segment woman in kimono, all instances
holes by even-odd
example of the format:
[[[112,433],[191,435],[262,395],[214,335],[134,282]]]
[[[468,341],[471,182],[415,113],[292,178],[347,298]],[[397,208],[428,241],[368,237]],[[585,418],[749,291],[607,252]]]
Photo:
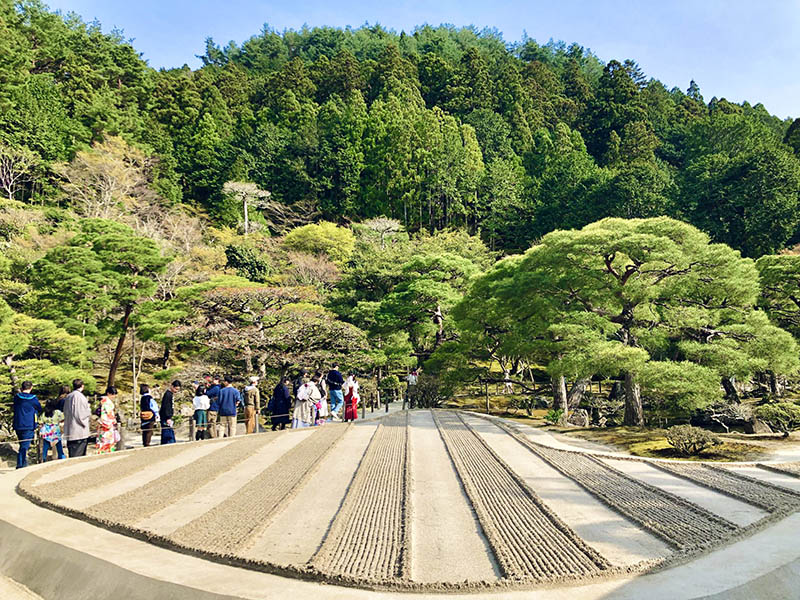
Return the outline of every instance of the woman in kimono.
[[[294,406],[292,424],[293,429],[313,426],[316,406],[321,400],[321,395],[316,383],[313,378],[309,381],[305,381],[298,390]]]
[[[98,454],[114,452],[120,439],[120,435],[117,426],[116,414],[114,401],[117,395],[117,391],[115,387],[109,386],[100,401],[100,411],[96,444],[96,451]]]
[[[353,421],[358,418],[359,386],[356,374],[351,372],[346,381],[344,387],[344,422]]]

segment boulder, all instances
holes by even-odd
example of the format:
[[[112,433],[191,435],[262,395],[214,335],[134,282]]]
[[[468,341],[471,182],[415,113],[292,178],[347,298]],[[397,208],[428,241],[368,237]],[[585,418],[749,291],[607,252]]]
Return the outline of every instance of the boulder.
[[[769,425],[759,419],[755,418],[751,421],[750,421],[745,424],[745,432],[749,434],[769,434],[773,433],[773,432]]]
[[[573,411],[569,416],[567,420],[568,423],[575,426],[584,428],[589,427],[590,423],[590,416],[587,410],[579,408]]]

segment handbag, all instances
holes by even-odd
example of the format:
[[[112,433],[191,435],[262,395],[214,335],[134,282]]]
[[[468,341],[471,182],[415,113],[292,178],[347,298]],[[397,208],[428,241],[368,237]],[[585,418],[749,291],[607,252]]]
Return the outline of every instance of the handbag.
[[[154,414],[152,411],[148,410],[146,411],[141,411],[140,416],[140,417],[142,421],[150,421],[154,419]]]

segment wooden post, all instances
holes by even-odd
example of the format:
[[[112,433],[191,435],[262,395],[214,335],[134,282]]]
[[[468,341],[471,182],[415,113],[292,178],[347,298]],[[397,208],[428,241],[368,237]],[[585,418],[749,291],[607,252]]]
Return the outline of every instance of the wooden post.
[[[486,410],[486,414],[490,414],[490,410],[489,389],[489,383],[487,380],[485,383],[485,396]]]
[[[365,405],[364,401],[361,401],[361,416],[362,420],[365,419]]]

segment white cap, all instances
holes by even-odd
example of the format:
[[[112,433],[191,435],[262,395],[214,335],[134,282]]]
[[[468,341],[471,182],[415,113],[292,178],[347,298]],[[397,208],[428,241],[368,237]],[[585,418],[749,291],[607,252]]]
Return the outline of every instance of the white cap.
[[[259,379],[258,376],[250,376],[249,379],[250,383],[254,383],[253,384],[257,383]]]

